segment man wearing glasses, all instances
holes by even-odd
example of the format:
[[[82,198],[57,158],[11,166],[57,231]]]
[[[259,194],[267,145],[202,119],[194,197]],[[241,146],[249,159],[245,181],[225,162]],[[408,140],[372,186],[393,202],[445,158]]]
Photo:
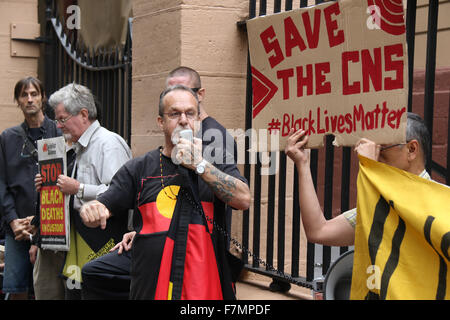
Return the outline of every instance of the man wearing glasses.
[[[134,230],[124,236],[124,240],[115,247],[112,252],[86,264],[82,270],[82,275],[86,285],[83,288],[83,298],[88,299],[128,299],[130,288],[130,280],[131,250],[133,239],[136,233]],[[236,165],[237,161],[237,146],[235,140],[217,120],[207,114],[204,104],[206,90],[202,86],[200,75],[193,69],[185,66],[181,66],[172,70],[168,75],[165,82],[166,88],[177,85],[183,85],[192,90],[197,96],[199,103],[199,116],[195,115],[196,120],[201,122],[201,131],[197,132],[202,135],[202,141],[203,155],[209,162],[223,164],[231,167]],[[228,233],[231,229],[231,224],[232,208],[227,205],[224,226]],[[164,115],[170,119],[177,120],[183,116],[180,112],[175,111]],[[188,111],[185,115],[187,119],[192,118],[194,115]],[[230,246],[226,243],[227,248]]]
[[[71,196],[70,214],[71,218],[71,241],[70,249],[66,256],[63,276],[70,279],[66,282],[66,299],[81,299],[81,268],[88,261],[107,252],[119,241],[127,230],[127,218],[121,219],[112,219],[111,223],[106,230],[94,230],[85,227],[79,217],[78,211],[85,202],[92,200],[107,190],[112,178],[118,169],[132,157],[130,148],[123,138],[101,126],[97,118],[97,110],[94,97],[89,89],[81,85],[73,83],[66,86],[51,95],[49,102],[50,106],[54,109],[57,126],[68,140],[72,142],[76,154],[73,172],[58,177],[57,185],[64,194]]]
[[[189,140],[182,137],[173,139],[181,129],[194,129],[194,122],[199,120],[198,96],[189,88],[182,85],[178,85],[167,88],[160,96],[158,124],[164,134],[164,145],[130,161],[119,170],[112,181],[110,188],[97,199],[84,205],[79,213],[87,226],[105,228],[116,215],[134,207],[134,226],[137,234],[133,242],[133,246],[130,299],[232,299],[234,295],[232,285],[231,266],[225,251],[224,235],[216,228],[218,222],[223,225],[225,203],[239,210],[246,210],[250,204],[250,192],[246,180],[240,174],[235,165],[213,164],[202,157],[202,141],[196,138]]]
[[[329,220],[325,219],[314,188],[310,171],[308,152],[304,147],[308,139],[303,130],[295,131],[291,130],[285,150],[286,154],[295,162],[299,176],[300,204],[302,211],[302,220],[308,241],[331,246],[352,246],[355,240],[356,208],[345,212]],[[389,165],[414,174],[426,179],[431,179],[425,168],[427,155],[430,147],[430,136],[422,119],[417,114],[407,113],[406,143],[390,145],[379,145],[367,139],[361,139],[354,148],[357,153],[366,157]]]
[[[33,268],[29,256],[31,228],[30,221],[35,212],[36,198],[36,193],[33,181],[38,169],[37,147],[36,140],[60,136],[61,132],[56,126],[54,122],[45,116],[43,111],[46,99],[42,83],[34,77],[27,77],[17,82],[14,91],[14,98],[22,112],[25,119],[23,123],[3,131],[0,137],[0,203],[2,207],[3,217],[7,227],[5,265],[3,287],[3,291],[9,294],[9,299],[27,299],[32,277]]]

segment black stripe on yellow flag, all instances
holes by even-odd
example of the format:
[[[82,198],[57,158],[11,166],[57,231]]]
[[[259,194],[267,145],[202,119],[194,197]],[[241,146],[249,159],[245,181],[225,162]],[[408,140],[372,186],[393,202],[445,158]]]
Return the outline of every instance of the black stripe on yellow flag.
[[[360,163],[357,184],[357,219],[355,235],[355,250],[350,299],[450,299],[449,247],[450,243],[450,191],[448,187],[387,165],[360,156]]]

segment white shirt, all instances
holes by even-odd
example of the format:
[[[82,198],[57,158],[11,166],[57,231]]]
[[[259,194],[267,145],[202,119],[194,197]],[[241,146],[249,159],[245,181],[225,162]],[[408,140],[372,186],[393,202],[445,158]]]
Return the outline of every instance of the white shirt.
[[[131,150],[121,136],[100,126],[100,124],[96,119],[82,135],[74,146],[76,154],[76,163],[77,171],[76,180],[84,184],[84,193],[81,201],[78,197],[74,196],[74,209],[79,210],[84,202],[94,200],[99,195],[108,189],[110,183],[114,175],[120,167],[132,158]]]

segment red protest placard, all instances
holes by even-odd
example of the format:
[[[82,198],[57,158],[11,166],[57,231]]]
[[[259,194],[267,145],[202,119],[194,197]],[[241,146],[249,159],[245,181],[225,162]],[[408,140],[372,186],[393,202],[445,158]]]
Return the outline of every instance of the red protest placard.
[[[279,149],[283,151],[290,128],[303,129],[310,136],[308,146],[314,148],[322,146],[324,135],[331,134],[335,136],[335,145],[353,146],[362,136],[380,143],[398,143],[405,142],[408,80],[407,75],[407,53],[403,4],[401,0],[342,0],[335,2],[328,2],[315,6],[251,19],[247,24],[252,74],[253,100],[253,111],[252,128],[259,130],[266,129],[269,135],[279,134]]]
[[[38,140],[39,168],[39,172],[42,178],[42,182],[40,194],[40,233],[41,247],[45,249],[62,250],[68,251],[69,247],[70,235],[69,212],[68,196],[63,194],[57,185],[58,176],[62,174],[66,174],[66,159],[65,142],[63,137]]]
[[[57,181],[58,175],[62,174],[63,159],[54,159],[40,162],[40,173],[43,179],[43,184],[41,190],[41,194],[40,201],[41,205],[40,209],[41,235],[48,236],[65,236],[65,218],[64,214],[65,202],[65,198],[63,194],[56,185]]]

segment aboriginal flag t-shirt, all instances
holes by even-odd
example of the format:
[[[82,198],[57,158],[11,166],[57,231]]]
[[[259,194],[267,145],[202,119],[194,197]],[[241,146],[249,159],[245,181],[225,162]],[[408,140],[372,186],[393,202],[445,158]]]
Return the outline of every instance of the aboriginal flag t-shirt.
[[[137,234],[133,242],[130,299],[234,299],[234,292],[230,284],[235,280],[231,274],[230,254],[225,250],[224,234],[215,229],[214,225],[225,226],[225,204],[217,198],[203,180],[190,170],[174,164],[169,157],[160,154],[160,149],[156,149],[143,156],[129,161],[115,175],[108,190],[98,198],[112,213],[123,212],[128,208],[134,208],[133,224]],[[218,169],[247,183],[234,164],[217,165]]]

